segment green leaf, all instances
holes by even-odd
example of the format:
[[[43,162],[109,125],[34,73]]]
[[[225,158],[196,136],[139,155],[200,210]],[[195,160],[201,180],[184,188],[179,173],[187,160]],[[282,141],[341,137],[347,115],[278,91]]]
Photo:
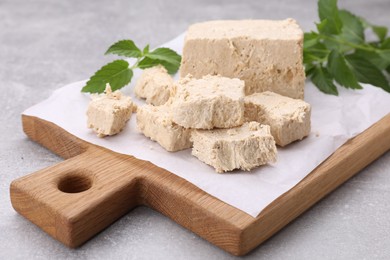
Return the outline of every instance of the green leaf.
[[[140,61],[137,67],[143,69],[152,67],[160,64],[164,66],[167,70],[169,74],[175,74],[178,70],[180,66],[181,58],[181,56],[179,55],[174,51],[168,48],[158,48],[154,50],[154,51],[146,53],[144,58]]]
[[[133,75],[133,71],[129,67],[128,61],[123,60],[116,60],[104,66],[94,74],[82,89],[81,91],[83,92],[96,93],[100,93],[104,92],[107,83],[109,83],[113,91],[122,88],[130,82]]]
[[[106,52],[105,55],[110,54],[116,54],[120,56],[130,57],[137,58],[142,56],[142,52],[141,51],[135,44],[132,40],[122,40],[117,42],[111,46],[109,48]]]
[[[309,32],[311,33],[305,33],[304,36],[304,42],[303,47],[305,48],[309,48],[313,46],[319,42],[318,34],[314,32]]]
[[[316,23],[316,27],[319,32],[320,33],[324,33],[326,31],[326,27],[328,23],[328,20],[326,19],[321,20],[319,23]]]
[[[345,40],[358,44],[360,44],[364,42],[364,28],[359,18],[354,15],[348,11],[344,10],[340,10],[339,12],[339,16],[341,20],[343,25],[342,24],[341,37]]]
[[[390,38],[387,38],[383,40],[380,47],[382,49],[390,49]]]
[[[366,83],[379,87],[383,89],[388,92],[390,92],[390,87],[388,82],[386,78],[382,72],[373,64],[367,60],[363,59],[359,56],[355,54],[345,56],[346,60],[350,65],[359,82]]]
[[[337,94],[337,89],[334,84],[335,82],[347,88],[358,89],[362,88],[359,82],[371,84],[380,87],[389,92],[390,70],[390,37],[387,36],[388,32],[387,28],[383,26],[376,26],[346,10],[339,10],[337,4],[337,0],[318,0],[318,11],[320,22],[316,24],[318,32],[305,33],[304,38],[303,62],[305,67],[305,73],[321,91],[326,93]],[[370,29],[374,32],[380,41],[366,41],[365,36],[365,29]]]
[[[357,89],[362,89],[355,76],[351,69],[348,66],[346,62],[344,57],[338,52],[333,50],[329,55],[328,58],[328,69],[335,79],[339,84],[348,88]]]
[[[144,55],[149,53],[149,46],[150,48],[149,44],[145,46],[142,52],[143,56]]]
[[[304,64],[310,64],[314,62],[321,62],[322,60],[322,59],[316,56],[309,52],[304,52],[303,55],[303,60]]]
[[[340,35],[330,35],[332,36],[327,36],[327,38],[322,41],[323,43],[329,51],[330,52],[331,50],[344,51],[351,49],[351,47],[344,45],[340,42],[339,43],[340,37]]]
[[[390,49],[386,49],[384,50],[377,50],[377,54],[384,60],[387,62],[390,62]]]
[[[304,62],[305,64],[313,62],[323,62],[326,58],[330,51],[327,48],[324,44],[318,42],[318,43],[315,44],[308,48],[304,48],[303,57]]]
[[[309,64],[305,64],[305,73],[306,77],[309,77],[313,73],[315,66],[315,65],[311,63]]]
[[[370,26],[371,26],[367,20],[362,17],[358,17],[358,18],[360,21],[364,29],[370,28]]]
[[[321,59],[325,58],[329,53],[330,52],[327,47],[323,44],[322,43],[318,43],[308,48],[304,49],[304,55],[305,53],[305,52],[315,56]]]
[[[174,74],[178,71],[180,64],[179,66],[176,64],[172,64],[162,60],[152,59],[145,57],[139,62],[137,67],[141,69],[144,69],[160,65],[164,66],[167,70],[169,74]]]
[[[156,60],[164,61],[168,63],[173,65],[177,65],[178,68],[180,65],[181,60],[181,56],[179,55],[174,51],[168,48],[158,48],[153,51],[146,54],[145,56],[151,59]]]
[[[386,38],[388,31],[388,29],[386,27],[382,26],[378,26],[372,25],[372,29],[375,34],[376,34],[380,41],[382,41]]]
[[[318,9],[319,17],[321,21],[326,19],[327,21],[326,23],[322,25],[322,32],[328,34],[339,34],[341,31],[342,26],[342,22],[339,16],[339,11],[337,5],[337,0],[319,0],[318,3]]]
[[[390,61],[386,59],[383,59],[377,52],[377,51],[356,50],[354,54],[358,56],[361,59],[367,60],[381,70],[385,69],[386,67],[390,65]]]
[[[321,66],[317,67],[314,67],[312,72],[311,79],[313,83],[317,86],[319,90],[327,94],[338,95],[337,87],[334,85],[332,76],[327,69]]]
[[[373,31],[377,36],[380,41],[383,41],[387,35],[388,30],[387,28],[383,26],[379,26],[370,24],[367,20],[361,17],[358,17],[361,23],[365,30],[366,29],[371,28]]]

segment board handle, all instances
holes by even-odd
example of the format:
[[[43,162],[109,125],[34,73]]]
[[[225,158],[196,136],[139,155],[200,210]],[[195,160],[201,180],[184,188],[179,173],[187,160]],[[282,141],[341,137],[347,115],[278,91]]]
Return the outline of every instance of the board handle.
[[[10,186],[10,195],[12,204],[15,210],[41,228],[53,237],[70,247],[77,247],[99,232],[139,204],[138,189],[137,165],[131,167],[127,161],[130,156],[112,155],[104,149],[93,149],[94,151],[88,151],[57,164],[13,181]]]

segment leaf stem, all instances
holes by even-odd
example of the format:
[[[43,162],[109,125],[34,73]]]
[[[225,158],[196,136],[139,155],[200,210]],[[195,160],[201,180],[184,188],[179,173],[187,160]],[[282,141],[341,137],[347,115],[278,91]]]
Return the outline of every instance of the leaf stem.
[[[137,68],[139,63],[143,57],[143,56],[139,57],[138,57],[136,61],[130,68],[130,69],[134,70],[133,69]]]
[[[328,37],[327,35],[320,34],[319,37],[323,39],[328,40],[341,44],[349,46],[353,48],[358,49],[369,51],[375,51],[375,48],[374,48],[370,46],[364,46],[356,44],[346,41],[337,39],[332,37]]]

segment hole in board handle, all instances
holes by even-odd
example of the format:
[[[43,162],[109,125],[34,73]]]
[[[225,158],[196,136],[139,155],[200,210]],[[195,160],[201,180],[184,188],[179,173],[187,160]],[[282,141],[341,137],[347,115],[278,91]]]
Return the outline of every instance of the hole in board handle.
[[[63,192],[66,193],[79,193],[87,190],[91,188],[92,184],[92,180],[88,177],[80,174],[74,173],[72,173],[60,179],[59,183],[58,184],[58,189]]]

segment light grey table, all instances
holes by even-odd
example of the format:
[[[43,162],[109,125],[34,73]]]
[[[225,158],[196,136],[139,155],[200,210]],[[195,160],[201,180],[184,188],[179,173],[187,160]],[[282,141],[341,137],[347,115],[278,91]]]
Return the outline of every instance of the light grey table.
[[[316,1],[293,0],[273,1],[217,1],[144,1],[107,0],[101,1],[0,0],[0,80],[1,84],[0,107],[0,171],[0,259],[53,259],[57,258],[82,259],[229,259],[233,257],[153,210],[143,207],[135,209],[79,249],[71,250],[51,238],[35,226],[17,214],[12,208],[9,197],[9,185],[12,180],[61,161],[59,157],[26,138],[21,128],[20,113],[28,107],[46,98],[56,89],[68,83],[87,78],[97,69],[112,58],[102,56],[106,49],[111,43],[123,38],[131,38],[141,45],[148,43],[154,46],[164,43],[185,30],[191,23],[214,19],[239,19],[248,18],[281,19],[288,17],[296,18],[305,31],[312,29],[317,18]],[[379,159],[247,256],[247,259],[390,259],[390,152]],[[349,9],[377,24],[390,26],[390,0],[341,0],[340,5]]]

